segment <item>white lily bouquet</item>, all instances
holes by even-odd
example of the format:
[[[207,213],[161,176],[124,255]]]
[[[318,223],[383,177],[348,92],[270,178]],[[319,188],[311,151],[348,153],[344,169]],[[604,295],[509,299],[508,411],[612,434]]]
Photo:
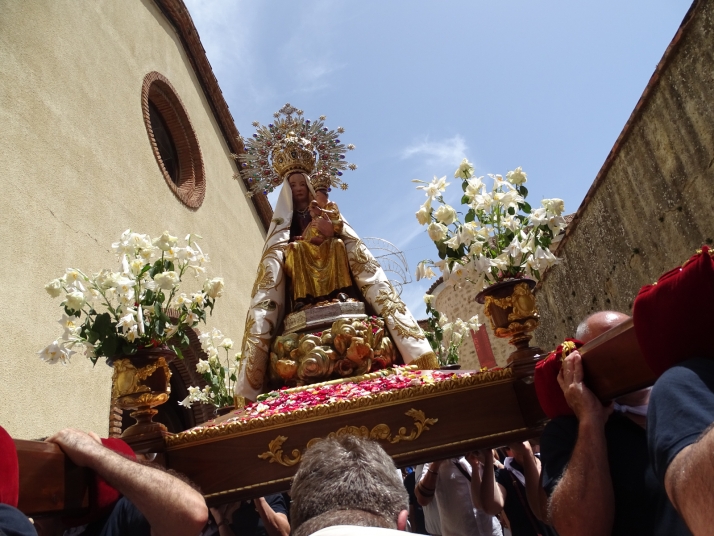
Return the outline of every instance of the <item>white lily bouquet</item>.
[[[214,328],[210,332],[202,333],[199,337],[203,351],[206,353],[207,359],[200,359],[196,366],[196,370],[203,377],[207,384],[203,389],[195,386],[188,387],[189,395],[178,404],[188,408],[194,403],[212,404],[218,408],[228,406],[233,403],[233,392],[235,383],[242,364],[242,360],[240,352],[231,357],[229,352],[233,346],[233,341],[225,337],[219,330]],[[225,350],[225,360],[221,360],[218,349]]]
[[[181,348],[188,347],[189,341],[186,330],[206,321],[206,309],[212,312],[216,299],[223,294],[224,282],[222,278],[205,279],[199,291],[188,294],[179,291],[180,285],[189,273],[196,277],[205,276],[208,258],[196,241],[198,236],[189,234],[182,245],[178,245],[178,239],[166,232],[154,240],[149,235],[136,233],[126,230],[112,247],[119,259],[118,271],[105,270],[89,275],[78,269],[69,268],[63,276],[48,283],[44,288],[54,298],[62,296],[63,315],[59,322],[64,329],[63,335],[38,353],[49,364],[66,363],[79,348],[94,364],[103,356],[110,362],[117,356],[129,356],[141,349],[169,345],[182,358]]]
[[[476,314],[466,322],[459,318],[451,322],[446,315],[436,310],[433,306],[434,295],[426,294],[424,300],[426,307],[429,329],[425,331],[425,335],[437,357],[440,365],[444,366],[458,363],[459,359],[458,351],[460,347],[472,331],[477,331],[481,325]]]
[[[437,247],[440,261],[425,260],[418,263],[416,279],[435,277],[434,267],[439,268],[446,283],[458,285],[467,283],[473,284],[477,292],[492,284],[510,279],[528,277],[539,280],[544,271],[558,261],[549,249],[553,239],[565,226],[563,201],[559,199],[542,199],[542,207],[534,210],[527,201],[526,174],[520,167],[508,172],[505,179],[500,175],[487,175],[494,182],[490,192],[481,177],[474,177],[474,166],[464,158],[453,177],[461,179],[463,194],[460,201],[466,212],[459,212],[444,201],[443,195],[448,185],[446,177],[436,178],[430,183],[415,180],[428,199],[415,214],[419,223],[426,226],[428,234]],[[439,204],[436,209],[431,205],[435,202]]]

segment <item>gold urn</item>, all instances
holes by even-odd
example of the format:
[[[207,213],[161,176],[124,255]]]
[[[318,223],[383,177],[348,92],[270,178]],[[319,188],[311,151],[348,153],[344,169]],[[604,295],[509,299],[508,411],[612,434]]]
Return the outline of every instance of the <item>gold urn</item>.
[[[113,360],[112,397],[114,404],[125,410],[134,410],[130,414],[137,422],[122,432],[122,438],[132,437],[147,434],[160,434],[168,432],[162,423],[153,422],[153,418],[158,412],[155,407],[164,403],[168,400],[170,393],[170,384],[171,372],[168,365],[177,355],[166,346],[161,347],[140,349],[136,354],[129,356],[119,356]]]

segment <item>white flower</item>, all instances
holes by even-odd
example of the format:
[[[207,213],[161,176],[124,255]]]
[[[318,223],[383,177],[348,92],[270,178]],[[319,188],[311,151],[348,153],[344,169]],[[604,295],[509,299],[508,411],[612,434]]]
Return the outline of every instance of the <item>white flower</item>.
[[[68,349],[64,347],[56,340],[38,353],[39,357],[48,364],[55,364],[59,362],[65,364],[68,362],[72,352]]]
[[[459,234],[454,234],[449,240],[445,241],[445,245],[454,250],[458,248],[460,244]]]
[[[81,311],[82,307],[85,303],[85,298],[83,293],[79,291],[74,291],[67,294],[64,304],[69,310],[76,311]]]
[[[178,402],[178,404],[182,406],[190,409],[191,405],[191,403],[190,396],[185,397],[183,400]]]
[[[505,251],[497,257],[491,260],[491,264],[499,270],[502,271],[506,269],[509,264],[508,255]]]
[[[549,227],[554,234],[558,234],[565,226],[565,219],[561,216],[556,216],[554,215],[549,218],[547,223]]]
[[[73,269],[67,269],[67,270],[63,279],[68,286],[74,286],[78,284],[81,284],[82,276],[79,270]]]
[[[208,361],[209,362],[211,366],[216,367],[220,365],[219,360],[216,353],[215,354],[215,349],[211,347],[213,351],[213,355],[209,356]]]
[[[467,222],[461,226],[458,232],[459,240],[461,244],[469,245],[476,239],[478,230],[478,225],[474,222]]]
[[[164,233],[158,238],[154,240],[153,245],[156,246],[163,251],[169,251],[172,247],[176,245],[177,241],[177,237],[171,236],[168,231],[164,231]]]
[[[200,359],[196,365],[196,369],[198,373],[202,374],[210,372],[210,365],[208,361]]]
[[[134,325],[124,333],[124,337],[130,342],[134,342],[135,340],[138,336],[138,325]]]
[[[457,214],[454,208],[447,204],[443,204],[437,209],[434,214],[435,218],[441,223],[448,226],[452,224],[457,218]]]
[[[544,199],[541,201],[542,205],[546,210],[546,212],[550,215],[560,216],[564,210],[564,202],[562,199],[554,198],[552,199]]]
[[[146,248],[140,250],[140,256],[144,262],[150,262],[154,257],[158,257],[158,251],[161,251],[156,247],[150,246]]]
[[[478,315],[473,315],[467,322],[468,327],[470,330],[475,332],[478,331],[482,324],[479,322],[479,318]]]
[[[435,298],[435,296],[430,294],[425,294],[423,298],[426,305],[428,305],[432,304]]]
[[[234,343],[233,342],[230,338],[224,338],[218,346],[227,350],[228,350],[232,348]]]
[[[443,279],[445,282],[449,280],[451,272],[447,261],[445,260],[441,260],[433,264],[441,270]]]
[[[547,223],[548,219],[549,219],[545,208],[539,208],[532,211],[530,215],[530,221],[533,226],[536,227]]]
[[[114,282],[115,289],[116,288],[118,293],[122,296],[133,295],[135,282],[134,280],[126,276],[122,276]]]
[[[446,176],[439,178],[435,176],[431,183],[429,183],[424,186],[419,186],[416,188],[424,190],[428,198],[432,199],[437,197],[444,192],[449,183],[446,183]]]
[[[78,318],[74,316],[69,316],[63,313],[62,316],[58,321],[64,330],[63,337],[64,339],[68,339],[72,336],[77,334],[81,328],[81,325]]]
[[[486,211],[490,209],[493,204],[494,200],[491,194],[484,192],[473,197],[469,206],[476,211],[484,210]]]
[[[415,214],[419,224],[424,225],[428,224],[431,220],[431,214],[432,210],[430,204],[430,199],[425,202]]]
[[[175,298],[175,302],[174,302],[176,307],[180,308],[185,305],[187,306],[191,304],[191,300],[185,293],[181,293]]]
[[[131,271],[133,275],[138,276],[138,275],[141,271],[145,265],[145,262],[141,259],[139,258],[135,258],[130,261],[129,262],[129,266]]]
[[[515,258],[521,255],[521,245],[517,237],[514,237],[510,244],[505,248],[504,253],[507,253],[510,257]]]
[[[62,288],[62,281],[59,279],[55,279],[47,283],[44,288],[47,292],[52,298],[56,298],[61,294]]]
[[[153,279],[160,288],[166,290],[171,290],[174,286],[178,284],[180,280],[178,274],[174,271],[167,271],[155,275]]]
[[[416,276],[417,282],[423,278],[428,279],[434,278],[435,274],[431,268],[426,263],[430,261],[422,261],[417,264]]]
[[[516,186],[524,184],[527,180],[527,176],[525,172],[523,172],[521,167],[517,167],[514,171],[509,171],[506,175],[506,179],[512,184],[516,185]]]
[[[446,237],[447,233],[447,228],[442,223],[433,222],[428,226],[427,231],[429,236],[434,242],[438,242],[442,240]]]
[[[467,186],[465,192],[464,190],[465,195],[471,199],[482,192],[484,185],[482,181],[482,177],[477,178],[472,178],[468,180]]]
[[[194,312],[190,311],[187,315],[185,322],[189,327],[193,327],[194,326],[198,323],[200,319],[198,315]]]
[[[479,273],[484,273],[490,270],[492,265],[491,261],[492,260],[485,256],[481,255],[476,257],[472,260],[472,265],[475,271]]]
[[[195,305],[201,307],[204,305],[205,297],[205,295],[201,292],[197,293],[195,293],[191,294],[191,303]]]
[[[117,324],[117,327],[122,329],[125,334],[134,327],[135,327],[137,323],[134,315],[134,311],[132,310],[120,318]]]
[[[204,282],[203,289],[206,294],[209,298],[214,299],[222,296],[223,291],[224,287],[224,282],[223,278],[213,278]]]
[[[178,325],[172,324],[168,324],[165,329],[165,335],[168,339],[172,337],[177,333],[178,329]]]
[[[474,168],[473,164],[469,162],[465,157],[455,172],[454,178],[460,178],[466,180],[473,177],[474,172]]]
[[[523,202],[524,198],[518,194],[515,190],[508,190],[505,192],[498,192],[493,195],[493,198],[506,208],[517,208],[518,204]]]
[[[255,409],[257,413],[261,413],[269,409],[269,406],[265,404],[261,403],[258,403]]]

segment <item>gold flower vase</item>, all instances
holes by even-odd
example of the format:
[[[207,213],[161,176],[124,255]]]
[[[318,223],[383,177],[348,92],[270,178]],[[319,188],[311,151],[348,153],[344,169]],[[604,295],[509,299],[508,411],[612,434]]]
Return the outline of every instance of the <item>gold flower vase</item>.
[[[477,302],[484,305],[484,312],[491,324],[494,334],[500,338],[510,338],[509,343],[516,347],[515,351],[511,353],[507,363],[516,369],[522,366],[532,367],[536,360],[535,356],[543,352],[538,348],[530,346],[531,334],[538,326],[539,320],[535,297],[532,290],[535,286],[536,282],[530,279],[514,279],[493,284],[479,293],[476,298]]]
[[[162,423],[153,422],[153,418],[158,412],[155,407],[164,403],[168,400],[170,393],[170,383],[171,373],[168,365],[176,356],[175,352],[164,346],[160,347],[139,349],[135,355],[115,358],[112,363],[114,370],[112,381],[112,399],[117,406],[125,410],[135,410],[129,415],[137,421],[122,433],[122,438],[133,438],[137,436],[154,435],[161,435],[168,432],[166,428]]]

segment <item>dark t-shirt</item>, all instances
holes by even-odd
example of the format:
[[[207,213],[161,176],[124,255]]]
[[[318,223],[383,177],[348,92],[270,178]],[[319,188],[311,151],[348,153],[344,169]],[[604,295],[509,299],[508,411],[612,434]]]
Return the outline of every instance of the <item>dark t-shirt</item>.
[[[690,534],[669,501],[663,488],[656,479],[648,458],[646,433],[644,429],[620,413],[613,413],[606,424],[605,430],[608,452],[608,460],[615,498],[615,515],[612,536],[660,535],[664,536],[685,535]],[[541,437],[542,480],[544,489],[550,496],[568,464],[577,439],[578,421],[574,416],[554,418],[546,427]]]
[[[507,469],[501,469],[495,468],[495,476],[496,482],[504,487],[506,495],[504,510],[510,523],[513,534],[517,536],[536,536],[539,534],[543,536],[557,536],[555,531],[550,527],[540,522],[532,513],[527,503],[527,499],[525,487],[518,481],[514,474],[512,479],[511,474]],[[513,467],[522,473],[523,469],[514,459],[511,463]]]
[[[262,536],[267,535],[263,522],[254,505],[253,501],[242,501],[240,507],[234,512],[230,526],[234,533],[238,536]],[[280,513],[288,516],[288,504],[286,499],[281,493],[265,496],[266,503],[277,513]]]
[[[714,361],[707,359],[691,359],[669,369],[660,377],[652,390],[648,412],[648,445],[654,471],[660,482],[664,484],[664,476],[670,463],[682,449],[695,442],[700,436],[714,421]]]

